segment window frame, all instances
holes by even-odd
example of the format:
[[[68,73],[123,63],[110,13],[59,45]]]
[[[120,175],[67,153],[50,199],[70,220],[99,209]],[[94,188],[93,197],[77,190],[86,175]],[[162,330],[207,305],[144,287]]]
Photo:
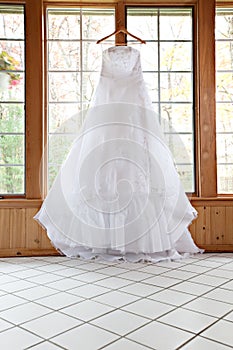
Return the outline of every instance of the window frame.
[[[70,6],[76,7],[101,6],[105,7],[114,6],[116,10],[116,26],[118,27],[125,24],[125,6],[194,6],[194,32],[196,39],[194,61],[195,66],[196,94],[195,108],[196,122],[196,193],[191,195],[192,202],[211,199],[233,198],[233,194],[221,196],[217,194],[216,157],[215,94],[215,40],[214,36],[215,20],[215,0],[190,0],[130,1],[104,0],[100,3],[93,1],[74,1],[66,0],[59,2],[55,0],[27,0],[23,1],[9,0],[0,0],[1,3],[10,3],[25,4],[26,32],[26,57],[25,61],[26,71],[26,188],[25,199],[1,199],[0,207],[27,207],[38,205],[45,197],[46,191],[45,170],[46,159],[42,158],[45,145],[45,133],[47,133],[47,127],[45,123],[46,107],[45,98],[46,94],[45,77],[46,72],[44,38],[45,29],[44,24],[44,11],[47,6]],[[118,43],[125,39],[123,35],[119,34],[116,39]],[[224,6],[231,2],[225,1],[216,5]]]
[[[24,143],[23,158],[24,162],[23,165],[24,171],[23,175],[24,193],[0,193],[0,200],[5,199],[9,199],[13,198],[22,199],[26,197],[26,63],[24,59],[24,62],[23,72],[24,76],[24,99],[21,101],[16,101],[15,104],[23,105],[24,107],[24,128],[23,133],[5,133],[8,135],[22,135],[24,138]],[[5,5],[11,7],[18,6],[22,6],[23,10],[24,24],[24,38],[22,39],[17,39],[20,41],[24,43],[24,57],[25,59],[26,53],[26,32],[25,28],[26,18],[26,14],[25,3],[22,2],[12,3],[1,1],[0,0],[1,5]],[[5,104],[14,104],[14,100],[13,102],[9,100],[8,102],[7,100],[2,102]],[[3,40],[6,41],[10,41],[13,39],[7,39],[7,38]],[[0,133],[0,135],[4,135],[4,133]]]
[[[192,75],[193,79],[192,86],[192,92],[193,118],[192,122],[193,126],[193,132],[192,134],[194,138],[193,143],[193,156],[194,168],[193,172],[194,182],[194,191],[185,193],[190,197],[192,196],[197,197],[198,195],[199,183],[199,179],[196,165],[198,161],[198,157],[196,137],[197,133],[197,120],[195,111],[199,110],[198,109],[196,103],[197,90],[196,69],[196,64],[195,66],[196,58],[196,52],[195,47],[197,47],[196,43],[197,41],[196,34],[197,32],[195,24],[196,24],[195,19],[196,18],[195,14],[195,10],[196,10],[194,5],[166,5],[148,5],[144,6],[142,5],[126,5],[125,8],[126,17],[125,20],[125,25],[127,25],[127,9],[138,8],[140,7],[145,8],[153,9],[154,8],[159,10],[169,8],[167,9],[176,8],[192,8],[192,50],[193,48],[192,57],[192,61],[193,65],[192,70]],[[160,40],[158,37],[157,41],[160,42]],[[158,105],[162,102],[158,101]],[[160,73],[160,70],[157,72]]]
[[[216,16],[217,10],[218,8],[223,9],[229,9],[233,11],[233,2],[229,0],[227,0],[223,2],[217,2],[215,8],[215,18]],[[217,189],[217,194],[218,198],[225,198],[229,199],[233,197],[233,193],[224,193],[218,192],[218,187]],[[216,175],[218,171],[218,167],[217,150],[217,145],[216,148]],[[217,142],[217,134],[218,136],[217,127],[216,129],[216,144]],[[217,107],[218,101],[216,101],[216,111],[217,109]],[[216,125],[217,123],[217,112],[216,113]],[[216,179],[217,183],[217,188],[218,186],[218,178]],[[217,67],[216,69],[216,77],[217,75]],[[215,41],[217,41],[216,38]],[[228,103],[230,103],[229,101]]]

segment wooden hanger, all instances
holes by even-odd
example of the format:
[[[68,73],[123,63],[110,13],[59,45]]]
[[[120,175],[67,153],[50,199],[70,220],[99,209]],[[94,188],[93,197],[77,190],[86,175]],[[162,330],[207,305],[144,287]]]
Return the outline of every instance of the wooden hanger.
[[[116,30],[112,33],[105,37],[101,39],[96,42],[98,44],[107,39],[113,35],[116,35],[120,33],[123,33],[132,37],[137,40],[143,44],[147,44],[145,43],[147,42],[138,37],[134,35],[127,31],[129,30],[125,29],[127,28],[121,27],[117,30]]]

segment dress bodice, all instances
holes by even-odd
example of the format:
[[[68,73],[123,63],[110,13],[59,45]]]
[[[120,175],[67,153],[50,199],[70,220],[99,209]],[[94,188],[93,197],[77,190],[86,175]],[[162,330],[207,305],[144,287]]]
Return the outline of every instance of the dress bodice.
[[[136,49],[129,46],[114,46],[116,47],[111,47],[103,51],[102,58],[102,65],[99,83],[92,100],[92,106],[110,103],[117,103],[115,102],[136,104],[148,108],[152,108],[152,104],[146,89],[141,66],[140,52]]]
[[[107,77],[116,78],[120,78],[132,76],[136,75],[141,74],[141,68],[140,55],[139,51],[131,47],[125,46],[117,46],[106,49],[103,53],[102,62],[102,66],[101,75]]]

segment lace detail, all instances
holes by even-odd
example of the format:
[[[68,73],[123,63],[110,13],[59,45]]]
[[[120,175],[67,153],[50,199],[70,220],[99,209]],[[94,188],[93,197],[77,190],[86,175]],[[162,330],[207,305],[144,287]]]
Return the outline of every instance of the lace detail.
[[[108,49],[103,52],[102,70],[101,74],[104,76],[109,76],[113,78],[118,78],[123,76],[127,76],[132,75],[130,76],[141,74],[141,67],[140,56],[139,51],[131,47],[123,46],[119,46],[117,47],[113,47]]]

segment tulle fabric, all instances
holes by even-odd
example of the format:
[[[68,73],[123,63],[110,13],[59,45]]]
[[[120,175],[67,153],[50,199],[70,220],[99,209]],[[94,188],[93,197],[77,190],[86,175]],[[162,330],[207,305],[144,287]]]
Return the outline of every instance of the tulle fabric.
[[[60,252],[70,257],[96,258],[109,260],[146,261],[158,261],[166,259],[178,259],[192,253],[202,252],[192,240],[188,227],[198,213],[191,205],[185,193],[175,168],[172,156],[164,140],[158,119],[153,110],[142,75],[139,52],[131,47],[114,47],[104,51],[100,79],[95,92],[91,107],[87,112],[82,131],[76,138],[66,159],[55,181],[35,219],[45,228],[52,243]]]

